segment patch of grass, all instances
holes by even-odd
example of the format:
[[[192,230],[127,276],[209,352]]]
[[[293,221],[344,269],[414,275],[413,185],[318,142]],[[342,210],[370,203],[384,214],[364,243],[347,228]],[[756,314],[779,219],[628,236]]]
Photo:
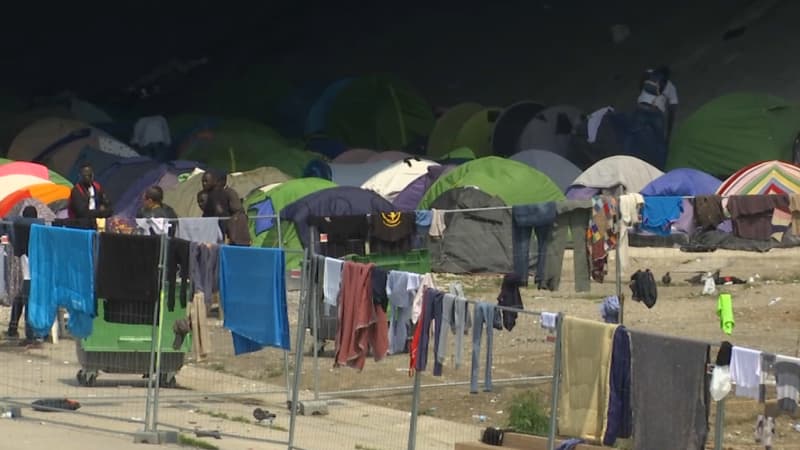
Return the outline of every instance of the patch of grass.
[[[545,412],[540,395],[534,391],[528,391],[516,397],[511,404],[509,416],[509,427],[517,432],[542,436],[547,435],[549,428],[550,416]]]
[[[223,363],[219,362],[214,362],[209,364],[209,369],[212,370],[220,372],[224,372],[225,370],[225,366]]]
[[[219,450],[219,447],[211,443],[182,434],[180,434],[178,438],[178,442],[180,446],[188,447],[192,447],[207,450]]]
[[[235,416],[230,418],[231,421],[243,423],[248,424],[252,423],[251,422],[249,418],[242,416]]]
[[[214,411],[206,410],[196,410],[196,413],[206,415],[215,418],[219,418],[228,420],[232,420],[230,416],[227,414],[223,412]]]

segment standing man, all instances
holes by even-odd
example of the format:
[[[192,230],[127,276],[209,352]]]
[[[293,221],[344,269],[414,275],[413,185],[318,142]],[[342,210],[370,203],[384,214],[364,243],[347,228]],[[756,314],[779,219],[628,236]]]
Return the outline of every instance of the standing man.
[[[203,217],[220,217],[220,227],[227,241],[232,245],[249,246],[251,242],[248,225],[248,220],[239,195],[236,191],[227,185],[227,175],[223,172],[209,170],[203,174],[202,183],[203,191],[207,192],[207,198],[203,212]]]
[[[70,218],[79,219],[85,219],[108,218],[113,214],[112,206],[103,188],[94,178],[94,173],[93,168],[90,163],[85,163],[80,166],[79,175],[80,177],[78,182],[72,189],[68,204],[68,213]]]
[[[679,101],[676,87],[671,80],[671,69],[665,65],[658,68],[645,70],[640,85],[640,94],[637,101],[640,106],[649,106],[655,108],[664,115],[665,123],[665,132],[667,141],[669,141],[673,127]]]
[[[159,218],[170,219],[177,219],[178,217],[173,208],[163,203],[163,190],[159,185],[154,185],[146,189],[143,195],[143,206],[137,213],[137,219]],[[169,236],[174,236],[178,224],[176,220],[169,220],[165,225],[168,229]]]

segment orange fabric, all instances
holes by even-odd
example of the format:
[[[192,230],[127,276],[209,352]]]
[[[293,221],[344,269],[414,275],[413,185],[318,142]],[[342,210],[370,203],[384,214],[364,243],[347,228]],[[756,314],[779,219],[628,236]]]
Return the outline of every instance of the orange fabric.
[[[8,195],[0,201],[0,217],[5,217],[10,211],[13,207],[23,200],[31,197],[31,196],[27,188],[25,189],[20,189]]]
[[[44,183],[30,186],[26,189],[30,192],[30,196],[40,201],[45,204],[50,204],[56,201],[69,199],[71,190],[69,187],[52,183]]]
[[[342,284],[338,301],[339,305],[339,326],[337,330],[336,343],[335,367],[343,365],[362,370],[368,354],[371,350],[375,361],[383,359],[388,351],[388,326],[386,314],[380,305],[373,304],[372,297],[371,274],[374,264],[363,264],[346,261],[343,266],[342,277]]]

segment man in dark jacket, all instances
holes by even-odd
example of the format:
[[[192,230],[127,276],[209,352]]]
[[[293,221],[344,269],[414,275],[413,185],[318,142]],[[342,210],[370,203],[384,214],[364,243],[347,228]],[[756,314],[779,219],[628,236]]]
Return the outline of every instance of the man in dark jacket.
[[[113,214],[111,203],[101,185],[94,178],[94,172],[92,166],[88,163],[84,163],[80,168],[79,172],[80,176],[78,183],[72,189],[68,204],[68,213],[70,218],[83,219],[108,218]]]
[[[248,219],[243,207],[241,198],[235,190],[227,185],[227,175],[223,172],[209,170],[203,174],[202,183],[204,192],[207,192],[207,199],[204,206],[203,217],[220,217],[220,228],[229,244],[236,245],[249,246],[251,242],[248,226]]]

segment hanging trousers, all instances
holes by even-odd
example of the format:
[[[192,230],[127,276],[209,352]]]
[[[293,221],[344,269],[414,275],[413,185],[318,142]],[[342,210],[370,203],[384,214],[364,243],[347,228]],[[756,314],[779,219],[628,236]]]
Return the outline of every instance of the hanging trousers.
[[[567,200],[558,203],[556,224],[550,237],[550,241],[547,246],[547,255],[543,278],[539,287],[554,291],[559,289],[565,248],[570,234],[572,239],[573,247],[573,264],[576,292],[585,292],[590,290],[590,277],[586,235],[591,211],[591,202]]]
[[[475,307],[473,322],[472,349],[472,361],[470,383],[470,393],[478,393],[478,383],[479,361],[482,333],[484,325],[486,329],[486,360],[484,384],[484,391],[488,392],[492,391],[492,376],[493,346],[493,332],[494,306],[488,303],[480,302]]]

